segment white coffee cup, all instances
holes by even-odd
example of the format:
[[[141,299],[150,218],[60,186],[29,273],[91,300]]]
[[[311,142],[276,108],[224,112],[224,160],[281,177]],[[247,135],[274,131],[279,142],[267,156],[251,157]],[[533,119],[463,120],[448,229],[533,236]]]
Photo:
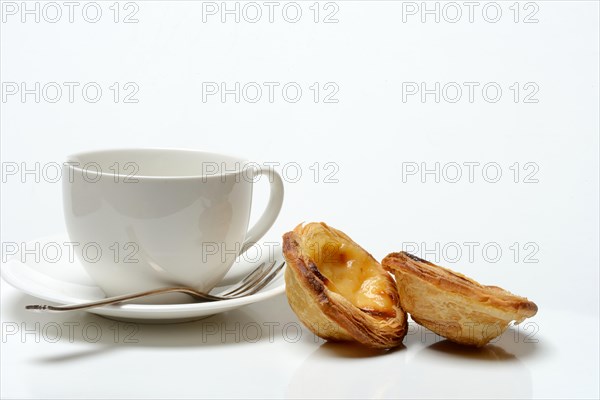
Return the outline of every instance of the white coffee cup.
[[[63,199],[66,224],[71,241],[76,243],[82,252],[76,252],[82,264],[91,277],[108,296],[118,295],[170,286],[188,286],[207,292],[217,285],[232,266],[237,256],[261,238],[274,223],[282,206],[284,189],[281,177],[274,171],[235,157],[192,150],[166,149],[120,149],[87,152],[72,155],[63,168]],[[266,177],[270,183],[270,198],[265,211],[256,224],[248,230],[254,182]]]

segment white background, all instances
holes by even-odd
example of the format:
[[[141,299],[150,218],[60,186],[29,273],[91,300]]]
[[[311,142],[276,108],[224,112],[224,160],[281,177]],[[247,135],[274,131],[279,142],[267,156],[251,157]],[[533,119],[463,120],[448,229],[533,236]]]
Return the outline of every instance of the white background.
[[[415,3],[384,1],[341,1],[318,4],[319,20],[316,24],[313,2],[300,2],[302,15],[296,24],[285,21],[280,3],[269,23],[268,8],[259,2],[263,15],[257,23],[228,16],[202,14],[211,4],[188,1],[141,1],[119,4],[119,22],[114,22],[113,2],[99,2],[103,14],[96,24],[83,19],[81,2],[70,24],[66,5],[61,20],[54,23],[4,12],[1,29],[1,151],[3,171],[13,164],[29,167],[64,161],[68,154],[89,149],[123,147],[178,147],[237,154],[258,162],[279,162],[286,181],[286,197],[280,218],[266,238],[276,239],[302,221],[324,221],[346,232],[379,259],[390,252],[417,245],[417,253],[487,283],[497,285],[536,301],[541,311],[532,320],[536,332],[508,331],[499,342],[478,353],[449,348],[416,326],[405,342],[406,348],[382,355],[316,341],[308,331],[295,343],[280,328],[297,320],[282,297],[196,323],[167,326],[141,325],[134,344],[113,339],[112,322],[82,313],[67,316],[27,315],[20,308],[33,300],[2,283],[2,320],[34,327],[35,322],[95,321],[107,329],[99,344],[65,338],[56,343],[3,335],[1,366],[2,397],[584,397],[598,398],[598,288],[599,9],[597,1],[540,1],[520,4],[516,23],[513,1],[496,3],[503,13],[496,24],[494,8],[482,15],[485,2],[479,2],[469,23],[468,7],[458,1],[463,16],[456,24],[450,7],[437,23],[434,15],[406,14]],[[2,243],[27,241],[64,231],[60,184],[17,174],[2,177]],[[203,100],[205,82],[236,84],[278,82],[272,103],[266,89],[258,103],[215,95]],[[229,337],[201,340],[202,323],[258,323],[265,328],[258,344]],[[50,82],[78,82],[71,104],[65,85],[61,99],[52,104],[43,93],[38,104],[33,95],[7,94],[7,87],[24,82],[30,88]],[[429,89],[456,81],[463,89],[462,98],[452,104],[453,90],[436,102],[433,94],[404,96],[409,82],[425,83]],[[93,81],[104,90],[97,103],[84,100],[80,87]],[[297,103],[288,102],[280,88],[293,81],[304,91]],[[440,182],[431,174],[402,176],[412,166],[432,168],[440,162]],[[497,103],[483,97],[481,88],[489,82],[503,89]],[[123,103],[125,83],[137,84],[136,103]],[[255,215],[264,207],[266,184],[256,188]],[[338,88],[335,104],[323,102],[326,82]],[[503,176],[494,184],[495,170],[481,171],[487,162],[500,167]],[[464,163],[480,163],[470,183]],[[109,86],[119,81],[121,96],[116,104]],[[471,103],[464,82],[478,83]],[[310,86],[318,81],[322,95],[316,103]],[[462,179],[452,184],[456,169],[450,163],[462,165]],[[134,10],[138,23],[123,23],[122,18]],[[324,23],[323,18],[335,10],[336,23]],[[517,81],[521,90],[516,103],[511,86]],[[280,324],[271,336],[263,322]],[[489,243],[503,254],[481,251]],[[472,258],[464,242],[476,242]],[[524,102],[532,87],[539,89],[529,100]],[[445,253],[459,247],[463,256]]]

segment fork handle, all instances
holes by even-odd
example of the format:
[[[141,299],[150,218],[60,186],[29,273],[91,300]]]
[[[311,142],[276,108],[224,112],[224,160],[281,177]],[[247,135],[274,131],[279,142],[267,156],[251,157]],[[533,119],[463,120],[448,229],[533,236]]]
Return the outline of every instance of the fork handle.
[[[118,303],[143,297],[175,292],[188,294],[199,300],[208,301],[215,301],[220,300],[223,298],[196,291],[192,288],[180,287],[172,287],[170,288],[163,288],[130,294],[111,297],[96,301],[70,305],[56,306],[42,304],[32,305],[28,305],[25,307],[27,310],[44,312],[57,312],[83,310]]]

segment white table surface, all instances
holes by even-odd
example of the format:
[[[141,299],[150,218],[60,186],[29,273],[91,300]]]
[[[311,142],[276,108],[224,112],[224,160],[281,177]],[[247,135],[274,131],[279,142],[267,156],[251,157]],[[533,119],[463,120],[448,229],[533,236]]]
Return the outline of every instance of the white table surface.
[[[544,309],[519,330],[513,328],[480,351],[453,345],[413,323],[401,348],[388,352],[373,351],[345,344],[324,343],[299,323],[283,296],[196,322],[169,325],[131,324],[113,321],[82,312],[65,315],[39,315],[22,311],[23,305],[35,302],[34,298],[17,292],[3,283],[3,323],[18,321],[17,333],[6,336],[3,345],[2,389],[6,397],[35,398],[173,398],[232,398],[417,398],[553,398],[594,397],[597,386],[598,320],[591,315]],[[58,340],[56,326],[62,330]],[[23,336],[26,329],[32,332]]]
[[[338,24],[313,23],[312,2],[301,4],[303,19],[294,25],[276,16],[275,22],[221,22],[217,15],[202,23],[202,2],[136,1],[138,24],[112,23],[111,2],[101,2],[103,19],[94,25],[76,16],[75,22],[23,22],[11,12],[0,26],[0,81],[31,85],[57,82],[97,83],[103,90],[103,99],[93,104],[79,97],[54,103],[11,96],[0,103],[1,163],[31,166],[64,161],[68,154],[87,149],[114,147],[184,147],[236,154],[261,162],[278,162],[286,182],[286,199],[280,217],[266,238],[273,241],[302,221],[325,221],[350,235],[377,258],[405,248],[486,283],[500,286],[536,301],[540,313],[480,351],[460,350],[413,324],[402,348],[381,354],[350,346],[324,343],[300,325],[283,296],[197,322],[172,325],[127,325],[84,313],[49,315],[26,313],[22,306],[36,300],[2,282],[0,308],[3,331],[0,358],[1,398],[353,398],[508,398],[599,398],[599,372],[598,87],[598,1],[541,1],[520,3],[519,23],[514,22],[513,2],[498,2],[503,18],[494,24],[475,14],[475,22],[421,21],[419,13],[402,21],[403,2],[377,1],[339,1],[319,15],[337,8]],[[64,232],[60,183],[9,176],[2,180],[1,229],[3,243],[28,241]],[[301,100],[293,104],[280,97],[255,103],[212,97],[202,102],[202,88],[209,82],[243,85],[252,82],[296,83],[304,90]],[[487,102],[478,90],[472,103],[465,96],[458,103],[415,96],[402,99],[402,88],[416,82],[428,85],[471,82],[497,84],[504,92],[499,102]],[[430,175],[401,176],[411,166],[431,168],[437,163],[447,169],[460,164],[464,177],[455,184],[445,174],[438,182]],[[503,174],[494,184],[479,170],[470,183],[464,163],[495,164]],[[137,84],[137,103],[113,102],[113,82]],[[336,103],[313,102],[313,82],[337,84]],[[257,186],[253,220],[267,201],[264,188]],[[86,327],[99,328],[100,338],[94,343],[84,337]],[[58,324],[64,331],[56,343],[48,332]],[[503,251],[497,260],[481,250],[486,246]],[[536,23],[523,23],[524,15],[535,11]],[[297,180],[292,169],[282,170],[291,163],[303,173]],[[463,254],[456,262],[449,251],[458,247]],[[515,104],[513,82],[519,82],[520,96]],[[536,87],[535,104],[523,100]],[[474,242],[477,248],[470,258],[466,243]],[[19,334],[5,334],[17,325]]]

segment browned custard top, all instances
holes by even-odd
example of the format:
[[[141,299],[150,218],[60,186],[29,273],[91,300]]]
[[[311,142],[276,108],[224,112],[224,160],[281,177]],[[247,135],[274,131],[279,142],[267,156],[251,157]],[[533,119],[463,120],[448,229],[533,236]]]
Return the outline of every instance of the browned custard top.
[[[329,289],[341,295],[357,307],[366,311],[372,311],[387,314],[393,307],[394,302],[389,294],[392,289],[393,282],[382,267],[373,257],[344,234],[323,224],[312,224],[304,227],[303,236],[302,251],[315,262],[320,273],[326,278],[325,283]]]

